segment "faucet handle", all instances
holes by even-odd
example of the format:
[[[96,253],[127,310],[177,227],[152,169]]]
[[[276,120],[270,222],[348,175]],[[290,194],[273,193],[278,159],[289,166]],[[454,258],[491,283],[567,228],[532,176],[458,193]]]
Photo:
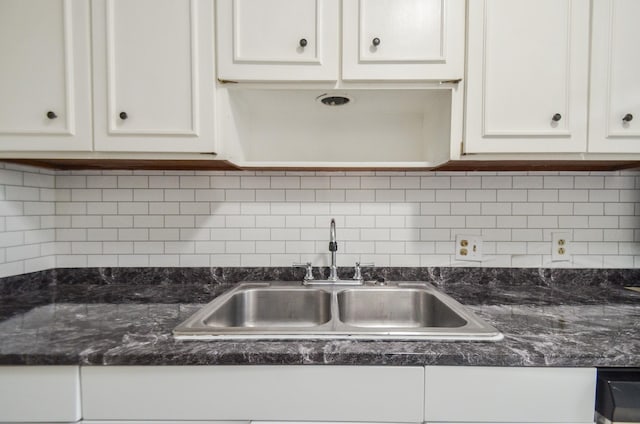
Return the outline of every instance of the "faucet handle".
[[[372,267],[376,265],[373,263],[363,263],[357,262],[355,263],[354,272],[354,276],[351,278],[354,280],[362,280],[363,278],[361,272],[361,267]]]
[[[292,266],[296,268],[305,268],[306,270],[304,281],[309,281],[314,280],[313,274],[312,273],[313,269],[312,264],[311,262],[308,262],[304,263],[293,263]]]

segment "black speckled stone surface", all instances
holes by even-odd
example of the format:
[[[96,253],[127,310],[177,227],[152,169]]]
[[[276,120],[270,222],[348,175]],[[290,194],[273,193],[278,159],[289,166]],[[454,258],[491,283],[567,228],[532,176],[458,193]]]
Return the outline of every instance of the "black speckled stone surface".
[[[271,280],[301,281],[304,271],[286,268],[88,268],[84,269],[58,269],[0,279],[0,364],[165,365],[233,364],[462,365],[508,366],[640,366],[640,293],[626,290],[624,286],[640,286],[640,269],[625,269],[383,268],[365,270],[365,279],[384,278],[397,281],[428,281],[468,307],[504,333],[505,339],[499,342],[371,341],[335,340],[270,341],[175,341],[170,331],[201,306],[240,281]],[[347,278],[351,270],[343,269],[340,273]]]

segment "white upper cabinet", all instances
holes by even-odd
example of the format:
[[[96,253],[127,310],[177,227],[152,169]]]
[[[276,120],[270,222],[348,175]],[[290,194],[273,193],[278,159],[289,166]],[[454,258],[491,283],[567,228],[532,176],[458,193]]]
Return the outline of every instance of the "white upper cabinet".
[[[465,153],[488,152],[514,153],[525,152],[586,152],[589,49],[589,0],[474,0],[469,2],[467,102],[465,124]]]
[[[338,79],[338,38],[339,4],[337,0],[217,0],[218,62],[218,78],[245,81],[332,81]]]
[[[93,60],[94,68],[95,148],[99,151],[210,152],[214,151],[214,59],[213,2],[205,0],[93,0]]]
[[[242,81],[314,81],[361,80],[446,80],[462,78],[464,71],[464,30],[465,0],[342,0],[342,38],[340,38],[340,2],[336,0],[219,0],[217,4],[218,58],[218,77],[223,80]]]
[[[92,150],[91,129],[89,6],[86,1],[58,0],[43,1],[31,0],[1,0],[0,5],[0,108],[0,150]]]
[[[464,0],[343,0],[343,80],[435,80],[463,78],[464,73],[464,30],[465,8]]]
[[[594,0],[592,39],[592,63],[589,132],[589,152],[597,152],[636,153],[640,152],[640,55],[638,51],[637,43],[640,38],[640,2],[636,0]]]

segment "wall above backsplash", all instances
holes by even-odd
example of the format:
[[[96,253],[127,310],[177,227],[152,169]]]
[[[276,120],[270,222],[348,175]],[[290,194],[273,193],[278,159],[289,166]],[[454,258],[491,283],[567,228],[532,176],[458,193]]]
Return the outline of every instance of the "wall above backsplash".
[[[336,218],[339,246],[338,265],[350,266],[357,260],[395,267],[438,266],[621,268],[640,267],[640,173],[636,171],[596,172],[435,172],[289,172],[161,171],[55,171],[0,162],[0,277],[56,267],[235,266],[287,266],[294,262],[311,261],[317,266],[328,265],[329,219]],[[480,235],[483,239],[484,259],[481,263],[456,261],[454,255],[456,234]],[[551,233],[566,232],[570,235],[571,262],[551,262]]]

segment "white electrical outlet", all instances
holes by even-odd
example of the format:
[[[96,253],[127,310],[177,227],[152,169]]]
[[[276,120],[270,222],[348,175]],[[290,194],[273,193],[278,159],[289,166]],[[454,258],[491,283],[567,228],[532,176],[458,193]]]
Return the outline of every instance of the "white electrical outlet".
[[[553,232],[552,235],[552,262],[571,261],[570,238],[570,233],[566,232]]]
[[[473,235],[456,235],[456,244],[455,259],[462,261],[482,261],[482,240],[481,236]]]

